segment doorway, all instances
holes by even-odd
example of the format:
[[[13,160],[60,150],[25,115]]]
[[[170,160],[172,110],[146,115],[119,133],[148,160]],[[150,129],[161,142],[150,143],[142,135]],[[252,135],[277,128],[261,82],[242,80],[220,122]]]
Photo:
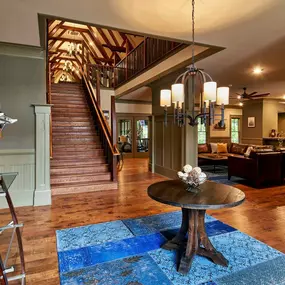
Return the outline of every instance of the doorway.
[[[132,158],[141,158],[148,157],[149,145],[149,121],[147,115],[139,115],[121,114],[117,114],[118,145],[119,149],[121,149],[125,157]]]

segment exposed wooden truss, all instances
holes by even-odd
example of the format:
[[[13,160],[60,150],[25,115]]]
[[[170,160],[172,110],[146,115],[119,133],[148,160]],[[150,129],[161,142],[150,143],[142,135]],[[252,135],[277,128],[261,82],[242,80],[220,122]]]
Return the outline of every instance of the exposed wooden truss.
[[[52,20],[48,22],[49,36],[48,46],[49,50],[49,59],[52,64],[52,70],[57,71],[63,67],[61,62],[68,60],[80,65],[84,62],[93,64],[108,65],[113,66],[124,58],[127,54],[129,52],[145,39],[141,35],[137,41],[136,36],[112,30],[84,25],[73,24],[62,20]],[[75,57],[73,54],[70,58],[68,55],[68,46],[70,43],[79,44],[81,48],[80,54]]]

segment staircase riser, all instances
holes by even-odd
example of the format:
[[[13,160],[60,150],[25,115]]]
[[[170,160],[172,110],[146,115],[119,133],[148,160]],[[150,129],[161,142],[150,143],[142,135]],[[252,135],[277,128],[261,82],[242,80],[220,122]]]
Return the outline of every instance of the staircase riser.
[[[78,109],[86,110],[89,109],[87,104],[86,103],[84,104],[80,104],[74,103],[76,104],[64,103],[52,103],[54,104],[52,108],[52,110],[59,108],[63,108]]]
[[[78,102],[86,102],[86,98],[85,95],[80,94],[76,94],[73,96],[72,94],[54,93],[52,94],[51,95],[51,99],[53,104],[53,100],[58,101],[62,101],[67,102],[65,101]]]
[[[59,175],[78,174],[90,174],[90,172],[95,173],[101,173],[108,172],[108,168],[106,166],[102,167],[98,165],[97,167],[91,167],[87,168],[83,167],[69,168],[58,168],[60,169],[55,168],[51,169],[51,175]]]
[[[72,131],[68,132],[60,132],[53,130],[53,138],[57,138],[56,139],[65,137],[72,138],[86,138],[88,137],[93,138],[97,136],[96,132],[94,131],[89,131],[79,130],[76,132]]]
[[[86,96],[79,93],[67,93],[59,92],[55,92],[51,94],[52,98],[65,98],[67,97],[73,100],[82,100],[82,98],[86,98],[83,96]]]
[[[111,182],[107,184],[89,185],[87,186],[85,185],[81,187],[76,186],[64,187],[52,187],[52,195],[56,195],[71,194],[82,193],[87,192],[91,192],[107,190],[117,190],[118,188],[118,187],[117,183],[115,183]]]
[[[80,183],[81,182],[89,182],[106,181],[110,181],[111,178],[110,173],[108,174],[98,174],[94,176],[87,175],[85,176],[79,176],[71,177],[73,176],[68,177],[60,178],[51,177],[51,185],[60,184],[76,183],[76,182]]]
[[[101,144],[95,145],[87,145],[85,144],[81,145],[80,144],[71,146],[70,145],[66,146],[63,145],[53,146],[53,150],[54,152],[59,151],[63,151],[61,152],[68,151],[73,151],[77,152],[78,151],[82,151],[87,150],[85,151],[100,149],[102,148]]]
[[[66,123],[67,121],[71,123],[71,122],[73,123],[88,122],[88,123],[92,122],[94,126],[91,115],[90,117],[79,117],[65,116],[65,117],[61,115],[62,116],[55,116],[55,114],[53,114],[52,119],[52,123],[63,122],[61,123]]]
[[[86,107],[84,108],[70,108],[63,106],[65,107],[57,107],[56,105],[52,107],[52,113],[65,112],[74,114],[72,113],[82,113],[86,114],[90,113],[90,109]]]
[[[75,133],[89,132],[96,133],[96,131],[95,127],[85,127],[87,126],[79,127],[60,127],[56,126],[55,128],[53,125],[52,131],[53,129],[53,133],[68,133],[77,132]]]
[[[70,165],[77,165],[84,166],[84,164],[86,164],[85,166],[95,165],[102,164],[106,163],[106,160],[104,156],[97,156],[99,157],[94,157],[91,159],[82,158],[66,159],[59,158],[53,157],[51,161],[51,165],[55,165],[59,166],[59,164]]]
[[[59,152],[61,151],[54,151],[53,154],[53,159],[58,160],[58,159],[63,160],[76,159],[83,159],[87,158],[92,160],[95,156],[96,158],[100,157],[104,157],[104,151],[99,149],[97,153],[93,151],[89,152],[85,150],[86,151],[80,151],[76,152],[72,151],[67,152],[65,151]]]
[[[90,127],[94,126],[94,123],[90,122],[53,122],[52,126],[54,127],[58,126],[59,127],[79,127],[83,126]]]

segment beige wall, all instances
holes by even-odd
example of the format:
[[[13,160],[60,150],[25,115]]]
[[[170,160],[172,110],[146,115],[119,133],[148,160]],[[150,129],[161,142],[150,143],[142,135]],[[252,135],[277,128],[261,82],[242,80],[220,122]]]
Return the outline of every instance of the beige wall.
[[[149,104],[145,104],[125,103],[116,103],[116,113],[122,113],[143,114],[151,114],[152,110],[152,106]],[[102,89],[100,90],[101,100],[101,109],[104,110],[108,110],[110,115],[111,107],[111,96],[114,96],[114,92],[116,92],[112,89]]]
[[[151,114],[152,112],[152,105],[150,104],[138,104],[130,103],[132,104],[126,103],[116,103],[116,112],[119,113],[125,113],[142,114]]]
[[[214,125],[210,126],[210,138],[225,137],[229,138],[230,136],[230,117],[235,115],[240,116],[242,115],[242,109],[238,108],[226,108],[225,111],[225,121],[226,129],[224,130],[216,129],[215,130]],[[216,108],[215,113],[216,114],[220,114],[221,112],[220,108]],[[219,122],[220,120],[220,118],[218,116],[215,120],[215,124]]]
[[[19,56],[15,54],[11,55],[0,55],[0,97],[1,111],[8,115],[10,117],[18,119],[18,122],[5,128],[3,132],[3,137],[0,141],[0,149],[35,149],[35,119],[34,108],[30,104],[44,104],[46,99],[45,82],[45,73],[44,59],[39,57],[39,58]]]
[[[285,135],[285,113],[279,113],[278,116],[278,132],[283,132]]]
[[[263,100],[263,137],[268,137],[272,129],[278,130],[278,111],[279,103],[276,101]]]
[[[244,102],[243,111],[242,132],[242,141],[243,143],[252,144],[262,144],[263,130],[263,100],[251,100]],[[255,117],[255,122],[256,126],[253,128],[248,128],[248,117]]]

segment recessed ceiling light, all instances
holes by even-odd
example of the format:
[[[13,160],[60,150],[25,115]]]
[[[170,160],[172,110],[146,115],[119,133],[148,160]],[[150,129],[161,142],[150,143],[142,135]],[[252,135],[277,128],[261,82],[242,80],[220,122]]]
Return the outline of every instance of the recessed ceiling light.
[[[237,98],[239,101],[241,99],[241,95],[238,95]]]
[[[241,102],[240,101],[239,106],[243,106],[243,103]]]
[[[89,43],[92,47],[93,43],[91,40]]]
[[[253,69],[253,73],[256,74],[261,74],[263,71],[264,70],[260,67],[256,67]]]
[[[285,94],[281,97],[283,97],[284,100],[285,98]]]

